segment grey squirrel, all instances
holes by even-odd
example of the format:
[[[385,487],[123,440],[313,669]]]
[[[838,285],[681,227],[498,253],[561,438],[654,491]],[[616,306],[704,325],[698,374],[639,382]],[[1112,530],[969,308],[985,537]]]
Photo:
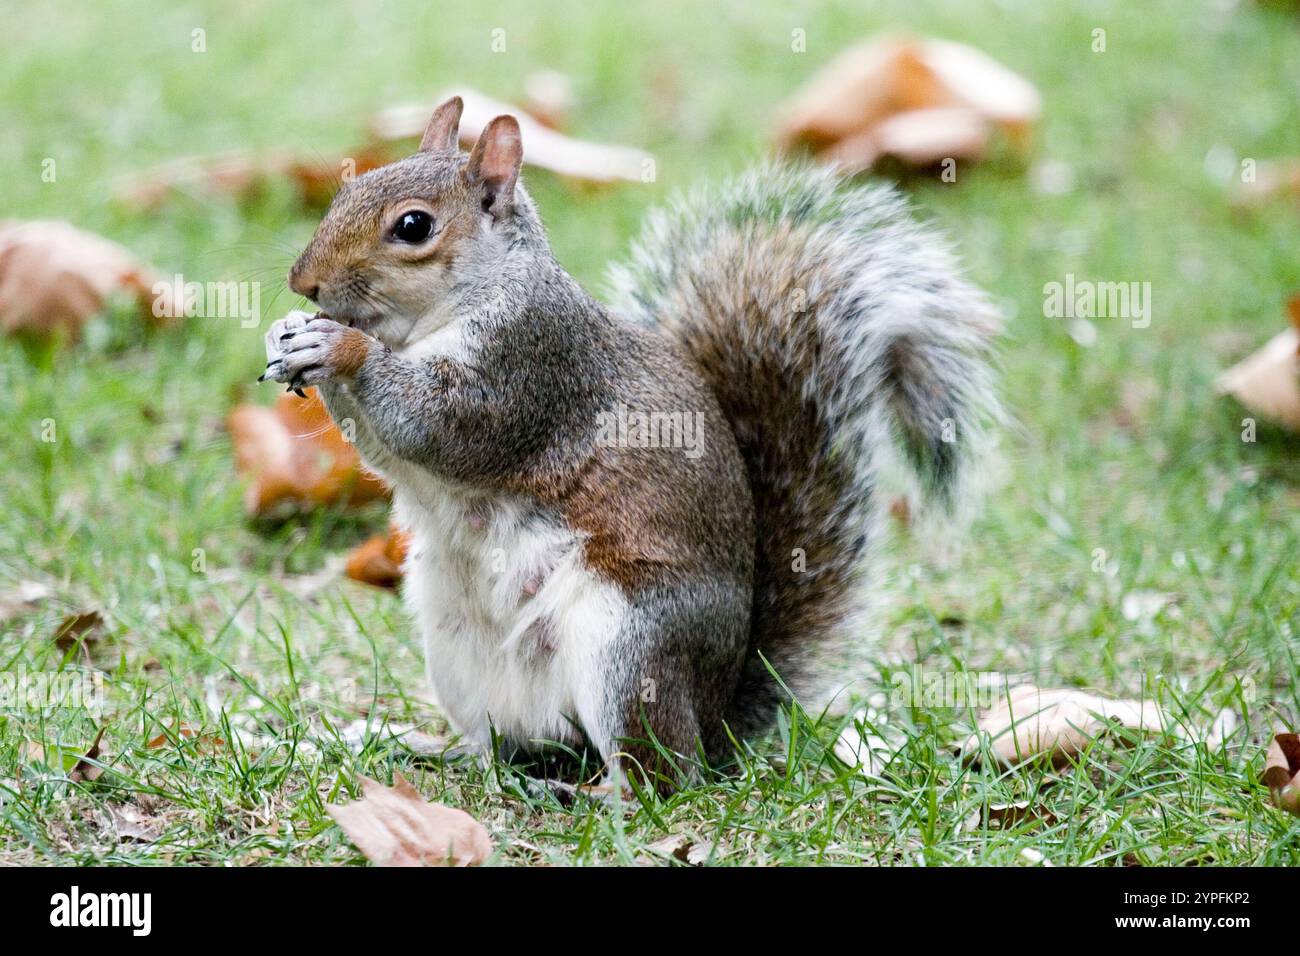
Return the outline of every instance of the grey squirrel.
[[[595,747],[613,773],[633,765],[663,788],[675,785],[697,757],[722,762],[733,744],[768,729],[788,691],[811,692],[824,657],[849,638],[863,599],[862,568],[874,541],[881,464],[896,446],[932,498],[950,501],[995,404],[988,356],[998,317],[940,239],[910,218],[904,201],[890,187],[844,185],[832,172],[772,164],[652,216],[628,263],[614,270],[611,307],[595,302],[556,260],[519,173],[523,151],[517,121],[505,115],[490,122],[468,155],[457,147],[462,102],[454,97],[435,110],[416,154],[346,182],[290,274],[290,287],[323,311],[291,313],[267,332],[267,379],[318,389],[335,422],[350,422],[362,460],[392,483],[396,521],[412,535],[403,590],[422,631],[435,700],[468,742],[486,750],[494,738],[527,748],[543,740]]]

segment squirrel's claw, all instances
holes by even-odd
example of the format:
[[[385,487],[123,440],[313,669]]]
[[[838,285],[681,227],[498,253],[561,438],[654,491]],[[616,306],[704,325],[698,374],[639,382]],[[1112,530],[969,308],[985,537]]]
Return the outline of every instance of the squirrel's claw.
[[[306,397],[302,389],[304,387],[303,378],[309,372],[317,368],[317,366],[310,366],[310,367],[302,369],[288,381],[286,391],[292,391],[301,397]]]

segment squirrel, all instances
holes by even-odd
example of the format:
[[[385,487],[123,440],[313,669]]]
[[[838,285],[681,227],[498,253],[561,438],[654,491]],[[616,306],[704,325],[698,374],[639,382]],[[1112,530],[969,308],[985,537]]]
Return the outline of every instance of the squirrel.
[[[915,220],[892,186],[851,184],[805,164],[775,161],[651,216],[627,263],[613,269],[611,306],[600,305],[557,261],[521,176],[522,144],[517,120],[507,114],[489,122],[468,154],[459,148],[460,98],[436,108],[415,154],[345,182],[289,275],[290,288],[319,307],[275,321],[266,336],[267,380],[317,388],[335,422],[350,423],[362,461],[392,484],[395,520],[411,535],[402,591],[423,636],[433,698],[463,739],[486,754],[497,740],[527,750],[545,742],[595,748],[612,775],[634,766],[660,788],[671,789],[702,766],[725,763],[738,741],[770,729],[783,702],[814,692],[825,661],[850,641],[864,604],[864,568],[878,532],[880,473],[886,461],[902,459],[932,501],[951,504],[997,410],[990,359],[998,312],[966,278],[944,240]]]

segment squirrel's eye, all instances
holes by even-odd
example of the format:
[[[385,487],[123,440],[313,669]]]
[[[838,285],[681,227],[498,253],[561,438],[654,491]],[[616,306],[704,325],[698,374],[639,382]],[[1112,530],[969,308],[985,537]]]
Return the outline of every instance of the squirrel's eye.
[[[416,210],[407,212],[401,215],[392,227],[392,235],[399,241],[409,243],[420,243],[429,237],[433,228],[433,219],[428,213]]]

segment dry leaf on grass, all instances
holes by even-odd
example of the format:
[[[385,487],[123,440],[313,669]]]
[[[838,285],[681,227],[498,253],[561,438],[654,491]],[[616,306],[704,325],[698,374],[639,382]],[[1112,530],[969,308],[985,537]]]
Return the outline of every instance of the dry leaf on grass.
[[[991,128],[999,128],[1016,147],[1026,147],[1032,126],[1041,112],[1041,96],[1028,81],[973,47],[940,40],[879,37],[846,49],[791,97],[781,111],[776,138],[781,150],[805,146],[822,159],[852,172],[868,169],[886,154],[916,166],[929,166],[945,158],[972,159],[984,154]]]
[[[1288,313],[1292,326],[1274,337],[1262,348],[1220,375],[1216,384],[1220,394],[1230,394],[1250,411],[1294,431],[1300,431],[1300,293],[1288,300]]]
[[[252,480],[245,495],[245,507],[250,514],[264,516],[285,502],[304,508],[338,503],[359,504],[387,496],[387,487],[377,477],[362,469],[356,449],[335,425],[314,389],[307,389],[305,398],[289,393],[282,393],[273,409],[258,405],[240,405],[229,414],[228,423],[239,472]]]
[[[161,828],[157,821],[151,820],[148,816],[129,804],[118,806],[108,805],[107,810],[116,836],[119,841],[133,841],[145,843],[155,842],[161,834]]]
[[[435,105],[454,95],[460,96],[465,104],[459,128],[461,143],[467,147],[472,145],[490,120],[501,114],[511,114],[518,120],[524,151],[524,162],[571,178],[598,183],[606,183],[621,180],[643,182],[653,169],[653,158],[647,153],[637,149],[574,139],[551,129],[519,107],[492,98],[473,89],[459,88],[446,92],[433,103],[397,106],[382,111],[372,122],[372,132],[381,141],[418,139],[424,131]]]
[[[165,732],[154,737],[146,743],[146,748],[152,750],[160,749],[170,746],[174,743],[193,741],[195,752],[210,755],[226,745],[225,739],[213,734],[203,734],[189,726],[183,724],[178,728]]]
[[[976,112],[965,108],[936,108],[902,112],[883,119],[870,129],[851,136],[820,153],[819,159],[850,173],[868,170],[885,156],[893,156],[911,166],[921,168],[932,166],[948,158],[964,160],[975,159],[984,154],[988,140],[987,124]]]
[[[104,772],[103,768],[91,762],[100,760],[102,755],[101,742],[107,727],[101,727],[90,747],[82,758],[78,760],[68,775],[68,779],[73,782],[92,782],[98,779]]]
[[[115,197],[137,213],[155,210],[174,194],[228,196],[240,201],[251,200],[275,182],[288,184],[305,205],[326,206],[342,181],[400,159],[406,154],[404,140],[421,136],[435,104],[398,106],[383,110],[372,122],[375,139],[330,159],[286,149],[257,153],[241,151],[215,156],[178,158],[123,181],[115,190]],[[573,139],[554,131],[565,122],[572,103],[572,90],[565,75],[545,70],[527,78],[526,99],[535,114],[471,90],[459,91],[466,104],[461,124],[462,141],[470,145],[492,117],[511,112],[520,122],[527,163],[581,180],[604,183],[619,179],[644,182],[651,170],[652,158],[640,150]]]
[[[56,630],[53,639],[56,646],[59,650],[66,652],[80,640],[87,644],[94,641],[103,624],[103,615],[98,611],[93,610],[70,615],[64,618]]]
[[[1300,735],[1293,733],[1282,733],[1275,736],[1268,749],[1261,781],[1268,786],[1274,803],[1279,807],[1293,814],[1300,815]]]
[[[714,852],[714,844],[707,842],[698,842],[683,834],[671,834],[646,845],[644,849],[650,856],[643,854],[636,859],[636,864],[641,866],[652,865],[657,861],[652,858],[673,859],[691,866],[702,866]]]
[[[482,863],[492,852],[492,842],[485,828],[464,811],[428,802],[399,774],[394,773],[394,786],[390,788],[366,777],[360,777],[364,795],[362,799],[345,805],[327,805],[326,810],[362,853],[372,862],[381,866],[464,866]]]
[[[153,211],[175,193],[229,196],[240,201],[249,201],[275,180],[289,184],[304,204],[320,207],[329,203],[343,178],[362,174],[400,158],[397,153],[381,144],[373,144],[352,150],[348,155],[328,160],[316,155],[299,154],[286,150],[258,154],[239,152],[209,157],[190,157],[173,160],[119,184],[115,191],[116,198],[138,213]]]
[[[686,855],[686,862],[692,866],[699,866],[704,864],[709,858],[715,854],[715,845],[708,842],[700,842],[691,846]]]
[[[349,578],[379,587],[395,588],[402,578],[402,568],[409,542],[408,534],[391,525],[387,534],[374,536],[355,548],[348,556],[345,572]]]
[[[694,842],[684,834],[671,834],[645,845],[644,849],[651,854],[664,858],[673,858],[685,863],[689,850]]]
[[[103,310],[110,296],[121,292],[135,299],[146,322],[160,325],[176,314],[168,283],[160,283],[158,296],[152,291],[160,279],[152,269],[140,263],[121,245],[62,221],[0,221],[0,329],[9,334],[21,332],[41,337],[59,337],[76,341],[85,322]]]
[[[960,748],[967,759],[980,759],[982,741],[987,740],[990,754],[1004,765],[1012,765],[1040,756],[1048,756],[1055,764],[1064,764],[1076,757],[1094,738],[1114,724],[1132,730],[1166,731],[1173,723],[1160,708],[1150,701],[1112,699],[1075,689],[1041,689],[1032,685],[1023,685],[1015,688],[979,719],[977,731]]]

